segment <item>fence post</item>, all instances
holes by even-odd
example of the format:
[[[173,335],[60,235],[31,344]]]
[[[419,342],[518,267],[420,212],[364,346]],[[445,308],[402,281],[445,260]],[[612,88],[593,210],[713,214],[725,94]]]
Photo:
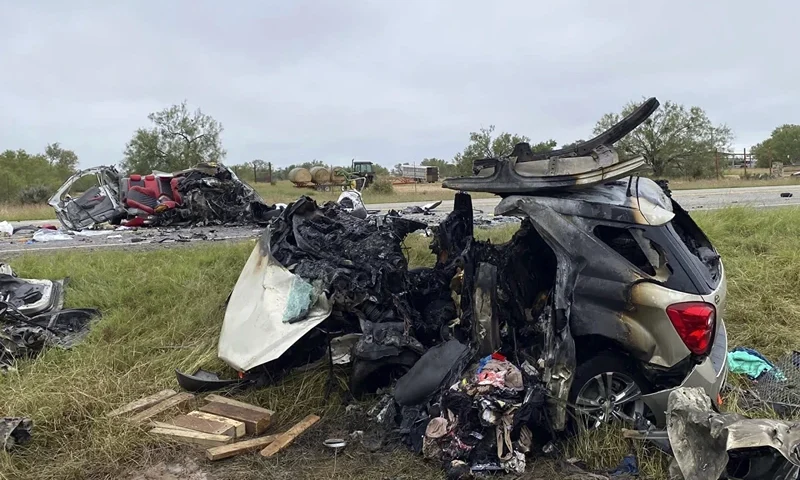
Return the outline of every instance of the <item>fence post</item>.
[[[744,175],[746,179],[747,177],[747,155],[747,151],[745,147],[743,150],[743,154],[744,164],[743,162],[744,170]]]

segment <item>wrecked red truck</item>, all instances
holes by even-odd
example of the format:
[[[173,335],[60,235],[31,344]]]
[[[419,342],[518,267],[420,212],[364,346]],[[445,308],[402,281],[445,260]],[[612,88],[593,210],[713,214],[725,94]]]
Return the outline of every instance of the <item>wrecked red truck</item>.
[[[69,178],[47,203],[54,208],[58,219],[69,230],[81,230],[106,222],[134,227],[138,226],[225,225],[255,223],[264,223],[277,213],[277,208],[266,204],[254,189],[238,178],[234,172],[221,164],[202,163],[192,168],[172,173],[154,172],[145,175],[137,174],[123,175],[113,166],[95,167],[78,172]],[[94,183],[87,188],[85,184],[92,179]],[[71,193],[74,189],[78,191],[74,199]]]

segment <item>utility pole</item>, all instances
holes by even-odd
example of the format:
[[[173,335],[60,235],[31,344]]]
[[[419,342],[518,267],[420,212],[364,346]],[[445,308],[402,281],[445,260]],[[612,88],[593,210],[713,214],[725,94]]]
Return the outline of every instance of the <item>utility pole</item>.
[[[271,185],[272,181],[272,167],[271,162],[268,162],[267,167],[268,165],[268,176],[267,180]]]
[[[716,148],[715,151],[715,160],[716,176],[718,180],[720,177],[720,169],[719,156],[719,152]]]

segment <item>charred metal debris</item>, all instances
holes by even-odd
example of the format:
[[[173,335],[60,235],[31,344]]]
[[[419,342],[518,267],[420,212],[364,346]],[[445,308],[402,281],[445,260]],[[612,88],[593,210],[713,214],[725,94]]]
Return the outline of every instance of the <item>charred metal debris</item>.
[[[70,348],[81,341],[89,331],[92,321],[101,315],[96,309],[64,309],[64,288],[68,279],[55,281],[47,280],[23,279],[16,276],[9,266],[0,263],[0,371],[6,371],[14,368],[16,360],[34,357],[48,347]]]
[[[14,417],[0,417],[0,450],[11,451],[14,447],[23,445],[29,442],[31,438],[31,433],[33,426],[32,420],[28,418]]]
[[[138,174],[122,175],[112,166],[102,166],[81,171],[69,178],[48,202],[55,210],[58,218],[67,230],[81,230],[106,222],[134,227],[140,226],[237,225],[256,224],[263,225],[278,212],[278,207],[266,204],[256,191],[237,177],[234,172],[220,163],[202,163],[192,168],[172,173],[154,172],[144,175]],[[86,189],[82,180],[93,178],[95,185]],[[72,188],[84,189],[75,199],[70,196]]]
[[[471,198],[466,194],[456,194],[456,208],[435,231],[431,248],[437,259],[434,267],[409,269],[403,249],[403,237],[427,224],[395,216],[360,219],[331,202],[319,207],[311,198],[301,197],[271,222],[248,262],[229,301],[220,341],[220,357],[252,379],[281,376],[293,368],[316,362],[351,363],[350,391],[357,395],[390,389],[393,395],[384,400],[386,409],[375,426],[398,435],[414,450],[442,460],[449,469],[456,460],[484,470],[524,471],[525,453],[545,443],[563,415],[560,403],[547,401],[553,395],[546,379],[564,376],[572,346],[560,304],[553,299],[556,259],[529,221],[524,221],[510,242],[500,245],[474,240]],[[274,290],[267,311],[279,313],[280,319],[270,323],[250,292],[240,298],[240,289],[269,284]],[[270,331],[267,349],[251,328],[277,322],[274,331]],[[334,348],[335,339],[350,337],[346,348]],[[286,275],[284,282],[274,282],[278,275]],[[257,343],[246,342],[255,335]],[[286,343],[274,340],[286,336]]]

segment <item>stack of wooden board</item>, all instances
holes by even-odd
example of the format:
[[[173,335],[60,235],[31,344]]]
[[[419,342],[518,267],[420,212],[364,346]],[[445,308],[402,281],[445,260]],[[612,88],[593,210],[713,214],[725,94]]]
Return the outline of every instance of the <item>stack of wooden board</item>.
[[[261,454],[266,457],[272,456],[287,446],[299,435],[319,420],[318,416],[310,415],[284,433],[261,436],[270,426],[274,412],[264,408],[218,395],[212,394],[205,397],[206,403],[197,410],[163,421],[154,420],[158,415],[193,400],[195,396],[189,393],[178,393],[173,390],[168,389],[133,402],[108,413],[109,417],[132,415],[127,419],[138,424],[149,424],[152,428],[150,433],[181,442],[209,447],[206,453],[209,460],[218,460],[235,456],[241,453],[263,449]],[[237,441],[248,435],[258,437],[247,440]]]

